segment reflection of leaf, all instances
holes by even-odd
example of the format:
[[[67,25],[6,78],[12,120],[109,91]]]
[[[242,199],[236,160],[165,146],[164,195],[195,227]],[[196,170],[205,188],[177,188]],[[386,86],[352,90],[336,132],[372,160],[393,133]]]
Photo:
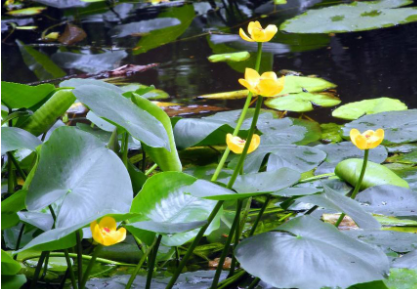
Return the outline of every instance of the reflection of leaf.
[[[313,104],[316,106],[327,107],[331,107],[339,104],[342,101],[334,95],[327,93],[299,93],[297,94],[292,94],[285,96],[274,98],[269,98],[264,102],[268,107],[273,108],[278,110],[282,110],[298,112],[305,112],[313,110]]]
[[[310,10],[303,14],[286,21],[280,26],[280,30],[293,33],[318,33],[341,32],[346,32],[370,30],[385,27],[389,27],[410,22],[417,21],[417,8],[390,9],[410,4],[414,1],[407,0],[384,0],[386,1],[360,2],[354,2],[350,4],[345,4],[319,9]]]
[[[332,112],[332,116],[334,117],[351,120],[357,119],[363,115],[368,114],[373,114],[381,112],[392,111],[407,110],[407,106],[399,100],[386,97],[382,97],[380,98],[363,100],[346,104],[339,107]]]
[[[45,80],[49,79],[62,77],[67,74],[60,68],[45,54],[29,46],[23,45],[25,44],[17,39],[17,43],[22,54],[23,59],[25,63],[35,74],[40,80]]]
[[[149,35],[142,37],[137,44],[136,48],[134,50],[134,54],[140,54],[148,51],[152,49],[175,40],[182,35],[191,23],[194,18],[195,14],[194,9],[192,5],[185,5],[181,7],[172,7],[158,15],[158,18],[171,17],[177,18],[182,24],[169,27],[152,31]]]
[[[137,22],[133,22],[126,24],[118,25],[112,28],[108,34],[112,37],[118,37],[118,38],[127,36],[132,35],[139,34],[148,33],[152,31],[166,28],[175,26],[181,24],[180,20],[176,18],[170,17],[166,17],[164,18],[159,18],[141,21]]]
[[[81,54],[69,52],[58,52],[52,55],[52,59],[59,65],[64,68],[69,69],[77,69],[89,73],[97,73],[101,71],[113,69],[120,65],[121,60],[126,57],[127,57],[127,53],[124,51],[107,51],[100,54]]]

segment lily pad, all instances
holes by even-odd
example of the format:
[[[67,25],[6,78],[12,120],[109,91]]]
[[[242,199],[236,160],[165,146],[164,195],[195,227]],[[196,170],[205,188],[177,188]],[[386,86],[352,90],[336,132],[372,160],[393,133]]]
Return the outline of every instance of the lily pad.
[[[356,200],[367,205],[363,208],[370,212],[387,216],[399,216],[403,217],[410,216],[417,216],[417,192],[404,188],[391,185],[381,185],[369,188],[361,192],[356,198]]]
[[[400,257],[395,259],[393,262],[392,267],[397,268],[417,269],[417,249],[404,255]]]
[[[409,289],[414,287],[417,283],[417,270],[413,269],[397,268],[392,268],[390,271],[390,275],[388,280],[384,280],[389,289]]]
[[[241,51],[243,52],[226,53],[220,54],[215,54],[208,57],[208,59],[209,61],[214,63],[219,62],[231,61],[236,62],[244,61],[250,58],[250,53],[246,51]]]
[[[269,98],[265,101],[265,105],[269,107],[274,109],[286,111],[303,112],[312,111],[314,107],[312,106],[331,107],[340,104],[341,100],[335,96],[329,93],[299,93],[295,94],[291,94],[275,98]]]
[[[43,144],[40,155],[40,161],[29,189],[26,200],[28,210],[38,210],[58,201],[56,228],[67,227],[80,223],[94,214],[110,209],[116,210],[122,213],[128,213],[133,194],[131,183],[126,169],[120,159],[111,150],[107,149],[101,141],[90,134],[79,130],[73,127],[62,127],[55,130],[48,141]]]
[[[361,185],[361,189],[365,189],[374,186],[387,184],[388,185],[394,185],[400,187],[409,188],[408,183],[386,167],[382,165],[369,161],[368,160],[367,166],[363,180]],[[362,159],[346,159],[338,164],[336,167],[335,172],[336,175],[347,182],[353,186],[355,185],[359,178],[360,172],[362,167],[363,161]]]
[[[145,218],[139,221],[151,221],[161,223],[171,223],[175,224],[180,223],[189,223],[208,220],[207,219],[217,202],[196,197],[190,194],[188,187],[198,180],[193,177],[179,172],[163,172],[155,175],[148,179],[141,190],[134,199],[131,208],[131,212],[143,214]],[[195,229],[187,232],[177,233],[163,236],[162,243],[168,246],[179,246],[191,240],[197,235],[199,229]],[[219,219],[216,219],[209,227],[206,232],[207,235],[219,226]]]
[[[163,17],[159,18],[141,21],[137,22],[132,22],[125,24],[118,25],[112,28],[109,32],[109,36],[119,38],[127,36],[140,36],[148,33],[154,30],[158,30],[173,26],[180,25],[181,23],[179,19],[171,17]]]
[[[32,16],[40,14],[44,9],[45,11],[46,7],[29,7],[31,8],[26,8],[15,10],[14,10],[7,12],[7,14],[12,16],[19,17]]]
[[[28,149],[35,152],[37,146],[43,144],[40,140],[33,135],[26,131],[22,129],[13,127],[2,127],[1,132],[1,151],[2,155],[10,151],[13,151],[19,149]]]
[[[126,225],[126,228],[133,233],[136,229],[148,231],[160,234],[169,234],[180,233],[192,230],[200,227],[206,224],[208,221],[203,221],[184,223],[161,222],[147,221],[143,221],[141,222],[137,222]]]
[[[335,117],[349,120],[353,120],[358,118],[366,114],[372,114],[389,111],[396,111],[407,110],[407,106],[402,102],[400,100],[386,97],[382,97],[380,98],[363,100],[346,104],[339,107],[332,112],[332,116]]]
[[[286,21],[280,26],[280,30],[292,33],[329,33],[334,32],[341,33],[345,32],[362,31],[389,27],[412,22],[417,20],[417,9],[413,8],[390,9],[406,5],[413,3],[409,0],[386,0],[384,1],[358,2],[354,2],[350,4],[345,4],[337,5],[320,9],[314,9]]]
[[[388,252],[390,250],[397,252],[408,252],[417,248],[417,235],[415,234],[406,233],[393,231],[375,230],[350,230],[348,231],[344,231],[344,233],[363,242],[375,245]]]
[[[338,231],[335,227],[308,216],[304,216],[293,219],[278,227],[278,232],[270,232],[257,235],[244,240],[237,246],[235,254],[242,267],[248,272],[275,287],[282,288],[317,289],[328,286],[345,288],[356,283],[362,283],[384,279],[389,270],[388,259],[382,251],[371,246],[348,237]],[[332,275],[326,270],[322,268],[332,268]],[[302,272],[303,278],[293,278]],[[304,262],[299,262],[301,257]]]
[[[366,115],[345,125],[343,128],[343,134],[345,138],[348,138],[351,129],[355,128],[360,131],[373,130],[380,128],[384,129],[385,133],[383,144],[397,144],[413,142],[417,141],[417,109],[411,109],[413,110],[401,111],[384,112],[370,115]]]
[[[302,93],[307,93],[320,92],[331,88],[335,88],[337,85],[321,78],[316,77],[312,77],[300,76],[290,75],[285,77],[284,89],[277,95],[295,94]]]

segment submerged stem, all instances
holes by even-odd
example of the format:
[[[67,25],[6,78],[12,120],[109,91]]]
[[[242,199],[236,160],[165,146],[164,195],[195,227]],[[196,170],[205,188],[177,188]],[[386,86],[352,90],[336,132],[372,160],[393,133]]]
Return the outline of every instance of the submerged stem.
[[[67,264],[68,269],[70,276],[71,282],[73,289],[78,289],[78,287],[76,283],[74,273],[72,269],[71,258],[70,260],[68,249],[65,249],[64,251],[65,257]]]
[[[40,273],[42,268],[42,266],[47,254],[47,252],[42,252],[42,253],[38,261],[34,274],[31,284],[30,289],[32,289],[36,288],[36,284]]]
[[[253,236],[260,221],[265,210],[266,209],[271,198],[271,195],[267,195],[267,197],[261,209],[258,214],[256,219],[253,225],[249,234],[249,236]]]

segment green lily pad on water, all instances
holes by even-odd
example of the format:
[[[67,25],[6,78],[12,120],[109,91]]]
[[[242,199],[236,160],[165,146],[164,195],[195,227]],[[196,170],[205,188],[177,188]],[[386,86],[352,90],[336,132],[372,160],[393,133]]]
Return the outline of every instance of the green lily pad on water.
[[[384,1],[356,2],[328,7],[320,9],[314,9],[286,21],[280,26],[280,30],[292,33],[321,33],[362,31],[389,27],[412,22],[417,21],[417,9],[414,7],[410,8],[390,9],[411,4],[414,1],[406,0],[386,0]]]
[[[29,7],[31,8],[27,8],[16,10],[14,10],[7,12],[7,14],[12,16],[19,17],[31,16],[40,14],[43,10],[47,9],[47,7]]]
[[[292,94],[285,96],[274,98],[269,98],[265,101],[265,105],[269,107],[274,109],[286,111],[302,112],[313,111],[313,105],[324,107],[332,107],[340,104],[341,100],[331,94],[327,93],[306,93],[302,93]]]
[[[244,61],[250,58],[250,53],[246,51],[242,51],[244,52],[227,53],[221,54],[215,54],[208,57],[208,59],[209,61],[214,63],[217,62],[221,62],[230,61],[237,62]]]
[[[363,100],[346,104],[339,107],[332,112],[332,116],[335,117],[349,120],[353,120],[358,118],[366,114],[372,114],[389,111],[396,111],[407,110],[408,107],[402,102],[399,100],[386,97],[382,97],[380,98]]]

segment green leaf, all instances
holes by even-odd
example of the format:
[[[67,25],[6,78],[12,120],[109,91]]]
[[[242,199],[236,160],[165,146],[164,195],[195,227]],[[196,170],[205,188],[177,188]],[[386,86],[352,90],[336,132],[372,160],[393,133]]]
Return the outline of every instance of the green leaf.
[[[128,230],[134,234],[136,229],[148,231],[160,234],[170,234],[181,233],[189,231],[194,229],[199,228],[207,223],[207,221],[202,221],[182,223],[163,222],[145,221],[139,222],[131,223],[125,226]]]
[[[128,212],[133,194],[130,179],[125,167],[116,154],[105,147],[101,141],[90,134],[79,130],[73,127],[61,127],[54,131],[48,141],[43,144],[40,155],[40,161],[29,189],[26,200],[28,210],[38,210],[58,201],[56,228],[68,227],[81,222],[92,215],[110,209],[123,213]]]
[[[23,274],[17,274],[19,275],[9,276],[2,276],[1,279],[1,287],[4,289],[18,289],[22,287],[27,281],[26,276]]]
[[[25,199],[26,199],[27,191],[25,190],[19,190],[11,195],[11,196],[1,201],[1,213],[15,213],[26,208]]]
[[[249,92],[248,90],[239,90],[237,91],[225,92],[209,94],[199,96],[199,98],[212,99],[241,99],[246,98]]]
[[[8,107],[12,109],[23,108],[29,108],[35,105],[43,100],[50,94],[55,90],[55,86],[51,84],[41,84],[36,86],[32,86],[10,82],[2,81],[1,84],[1,91],[2,97],[1,101]]]
[[[3,275],[14,275],[18,273],[22,268],[19,262],[15,261],[6,251],[1,250],[1,274],[3,279]]]
[[[21,128],[37,136],[38,136],[45,132],[56,122],[58,117],[62,116],[75,101],[75,98],[71,90],[65,90],[60,90],[54,93],[41,107],[36,110],[34,114],[29,117],[24,123],[20,124]]]
[[[131,83],[127,85],[125,85],[120,87],[121,90],[124,91],[124,95],[126,95],[126,92],[134,92],[145,98],[154,100],[159,99],[165,99],[169,98],[169,94],[163,90],[157,89],[152,86],[147,86],[142,84],[136,83]]]
[[[265,101],[265,105],[269,107],[274,109],[286,111],[303,112],[312,111],[314,107],[312,106],[331,107],[340,104],[341,100],[333,95],[328,93],[299,93],[295,94],[291,94],[275,98],[269,98]]]
[[[26,131],[22,129],[14,127],[2,127],[1,132],[1,140],[2,138],[1,147],[1,151],[2,155],[10,151],[21,149],[28,149],[35,152],[37,146],[43,144],[40,140],[33,135]]]
[[[8,10],[7,14],[12,16],[19,17],[32,16],[40,14],[44,9],[45,11],[46,7],[31,7],[27,8],[21,9],[9,11]]]
[[[361,189],[365,189],[374,186],[387,184],[388,185],[394,185],[400,187],[409,188],[408,183],[386,167],[379,164],[368,161],[367,166],[363,180],[361,185]],[[335,174],[339,177],[347,182],[353,186],[357,183],[363,163],[363,159],[346,159],[338,164],[335,169]]]
[[[298,76],[290,75],[285,77],[284,89],[277,95],[298,94],[303,93],[307,93],[320,92],[331,88],[335,88],[337,85],[327,81],[321,78],[312,77]],[[320,100],[317,96],[316,98]]]
[[[390,275],[388,280],[385,281],[385,282],[389,289],[409,289],[414,288],[417,283],[417,270],[407,269],[392,268],[390,271]]]
[[[188,187],[198,180],[193,177],[179,172],[164,172],[155,175],[148,179],[141,190],[134,199],[131,208],[131,213],[142,213],[146,218],[139,221],[152,221],[162,223],[190,223],[206,220],[217,203],[216,201],[202,199],[191,195]],[[165,235],[162,239],[162,243],[168,246],[179,246],[189,241],[195,237],[199,230],[195,229],[188,232]],[[219,220],[217,219],[211,224],[206,232],[207,235],[219,226]]]
[[[407,110],[407,106],[399,100],[386,97],[382,97],[380,98],[363,100],[346,104],[339,107],[332,112],[332,116],[335,117],[349,120],[353,120],[358,118],[366,114],[373,114],[382,112]]]
[[[360,228],[367,229],[380,229],[381,227],[380,223],[368,213],[365,210],[359,203],[352,199],[347,197],[335,190],[324,184],[323,183],[324,190],[324,194],[311,195],[304,197],[298,199],[297,201],[314,204],[324,208],[335,210],[338,212],[342,212],[351,217],[354,221]]]
[[[357,283],[363,283],[383,279],[389,271],[388,259],[383,252],[367,244],[355,240],[346,236],[331,225],[308,216],[304,216],[290,220],[277,228],[278,232],[267,232],[244,240],[237,246],[235,254],[243,269],[250,274],[255,276],[275,287],[282,288],[319,289],[326,286],[331,287],[339,286],[344,288]],[[302,271],[302,278],[293,278],[299,276]],[[329,274],[328,268],[331,268],[331,274]]]
[[[138,21],[140,22],[131,22],[126,24],[116,25],[108,32],[111,37],[119,38],[127,36],[135,36],[141,34],[145,35],[151,31],[158,30],[178,25],[182,24],[179,19],[171,17],[160,17],[160,18]]]
[[[208,57],[208,59],[209,61],[214,63],[219,62],[231,61],[236,62],[244,61],[250,58],[250,53],[247,51],[243,51],[241,52],[227,53],[219,54],[215,54]]]
[[[164,148],[155,148],[144,144],[143,147],[145,151],[152,159],[152,160],[158,164],[162,171],[175,171],[182,172],[182,165],[176,147],[172,126],[171,121],[167,114],[160,108],[145,98],[133,93],[132,100],[139,108],[147,112],[158,120],[164,127],[167,137],[168,135],[170,151],[168,151]]]
[[[386,1],[355,2],[348,4],[337,5],[320,9],[314,9],[286,21],[280,26],[280,30],[292,33],[327,33],[336,32],[341,33],[345,32],[362,31],[389,27],[407,23],[417,21],[417,10],[414,8],[390,9],[410,4],[413,1],[405,0],[384,0]]]
[[[110,89],[102,85],[95,85],[87,84],[78,86],[73,92],[76,97],[90,108],[97,116],[102,117],[116,125],[124,128],[135,138],[152,147],[160,147],[170,150],[168,137],[164,127],[160,121],[146,111],[137,106],[121,94],[116,92],[118,88]],[[96,83],[101,81],[96,81]]]
[[[333,123],[329,123],[327,124],[320,124],[320,128],[322,129],[322,133],[321,138],[324,142],[329,143],[329,142],[333,143],[337,143],[342,141],[343,140],[341,132],[341,127],[343,126]]]
[[[194,9],[192,5],[185,5],[180,7],[171,7],[158,15],[158,18],[175,18],[179,20],[181,24],[152,31],[147,35],[143,36],[139,41],[136,46],[139,49],[134,49],[133,54],[139,54],[144,53],[150,50],[160,46],[171,42],[175,40],[182,35],[189,26],[193,20],[195,16]]]
[[[23,59],[25,63],[35,74],[40,80],[44,80],[63,77],[67,74],[60,68],[45,54],[29,46],[24,45],[21,41],[17,40],[17,43],[22,55]]]
[[[365,210],[375,214],[381,214],[387,216],[398,216],[402,217],[411,216],[417,216],[417,192],[404,188],[391,185],[382,185],[369,188],[361,192],[356,198],[357,201],[366,204]]]
[[[417,249],[415,250],[410,252],[400,257],[395,259],[393,262],[392,267],[397,268],[416,269],[417,269]]]

